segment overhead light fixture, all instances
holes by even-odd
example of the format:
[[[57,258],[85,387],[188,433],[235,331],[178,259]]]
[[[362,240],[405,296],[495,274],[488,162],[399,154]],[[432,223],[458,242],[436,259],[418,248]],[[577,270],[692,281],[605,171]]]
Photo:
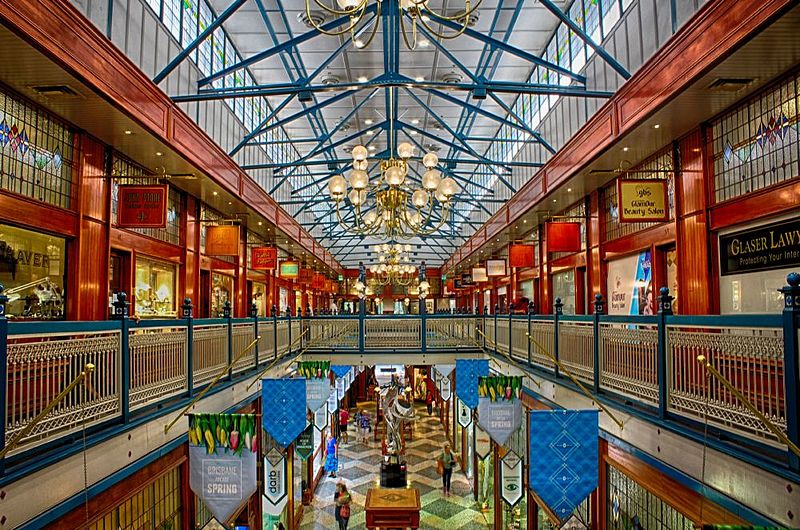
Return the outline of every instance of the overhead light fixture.
[[[133,131],[129,130],[125,130],[124,133],[126,135],[132,135],[133,133]]]
[[[160,152],[156,152],[155,155],[159,157],[163,155],[163,153],[159,151]]]
[[[365,119],[365,122],[363,122],[367,125],[371,125],[375,122],[371,119]]]
[[[418,125],[420,122],[420,120],[418,119],[412,119],[411,122],[412,125]]]
[[[367,132],[366,130],[366,135],[371,136],[375,133],[373,132],[375,131],[369,130]]]
[[[376,149],[376,147],[372,145],[369,146],[369,151],[375,151]]]
[[[418,134],[418,132],[414,130],[412,130],[411,132],[410,130],[410,135],[414,136]]]
[[[374,275],[373,282],[378,285],[383,285],[394,284],[404,286],[408,286],[414,283],[417,278],[416,274],[417,270],[416,266],[408,264],[409,258],[407,254],[411,249],[411,245],[393,244],[387,243],[373,247],[376,255],[371,261],[377,259],[378,263],[370,266],[369,271]]]
[[[626,152],[630,151],[629,150],[629,147],[623,147],[623,151]]]
[[[656,124],[652,127],[655,129],[659,129],[660,128],[660,124]]]
[[[213,191],[212,194],[213,196],[217,196],[218,194],[218,192],[217,191]]]
[[[483,0],[463,0],[463,7],[455,7],[455,16],[429,8],[428,0],[336,0],[327,5],[319,0],[305,0],[305,13],[304,22],[323,34],[331,36],[348,36],[357,48],[365,48],[371,44],[377,33],[383,19],[381,12],[389,1],[397,2],[400,12],[400,27],[406,47],[413,50],[418,46],[425,47],[418,38],[420,27],[440,39],[453,39],[462,34],[477,18],[477,11]],[[350,20],[343,27],[332,30],[323,29],[323,21],[328,18],[340,18],[346,16]],[[437,22],[454,22],[458,24],[458,28],[450,34],[435,28]],[[371,4],[375,4],[375,13],[372,17]],[[405,21],[406,17],[410,18],[410,25]]]
[[[428,40],[423,39],[418,42],[418,46],[422,48],[426,48],[429,47],[430,44]]]
[[[552,202],[555,203],[557,202],[557,199],[553,199]]]
[[[572,188],[567,188],[567,192],[572,192]]]
[[[357,79],[358,82],[360,83],[364,83],[368,81],[368,78],[365,76],[359,76]]]
[[[405,141],[396,146],[396,152],[392,153],[395,136],[393,119],[390,114],[389,127],[389,158],[380,163],[380,174],[372,186],[367,171],[369,151],[374,150],[373,146],[366,148],[360,145],[352,148],[353,168],[349,176],[350,190],[348,194],[348,182],[342,175],[333,175],[328,182],[329,195],[335,202],[338,222],[347,232],[359,235],[375,235],[382,232],[389,240],[399,237],[409,238],[418,235],[429,235],[439,230],[449,217],[451,201],[458,191],[458,184],[451,177],[443,178],[437,167],[439,160],[435,153],[427,153],[422,158],[422,163],[426,170],[422,177],[420,189],[412,189],[407,182],[409,160],[414,157],[414,145]],[[353,212],[353,221],[346,222],[341,212],[342,206],[349,204]],[[389,95],[390,108],[393,101],[395,88],[391,88]],[[433,215],[438,203],[437,217]]]
[[[417,82],[424,82],[425,80],[426,79],[422,76],[419,76],[415,78],[416,83]]]
[[[263,222],[259,221],[258,224],[258,226],[262,226],[263,224]]]

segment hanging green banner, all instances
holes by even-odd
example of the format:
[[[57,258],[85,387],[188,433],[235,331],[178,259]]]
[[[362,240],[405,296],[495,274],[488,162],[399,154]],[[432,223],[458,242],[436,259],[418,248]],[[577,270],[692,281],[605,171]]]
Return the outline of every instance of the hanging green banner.
[[[297,437],[295,444],[295,450],[299,457],[304,461],[308,459],[314,453],[314,428],[313,424],[311,424]]]
[[[299,361],[297,369],[298,375],[307,379],[327,379],[330,368],[330,361]]]
[[[257,490],[256,458],[257,450],[256,420],[254,415],[216,414],[196,414],[189,416],[189,447],[190,487],[209,509],[214,517],[225,524]]]

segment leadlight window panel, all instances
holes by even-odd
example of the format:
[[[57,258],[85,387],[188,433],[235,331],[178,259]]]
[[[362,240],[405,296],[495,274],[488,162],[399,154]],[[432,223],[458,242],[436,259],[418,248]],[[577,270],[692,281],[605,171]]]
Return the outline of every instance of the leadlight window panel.
[[[72,174],[74,169],[73,152],[74,135],[65,124],[20,98],[14,96],[0,87],[0,189],[32,198],[65,209],[71,208]]]
[[[182,528],[181,512],[182,508],[182,499],[180,467],[171,470],[154,481],[110,511],[98,520],[87,526],[85,530],[125,530]]]
[[[176,40],[180,43],[181,33],[181,8],[182,10],[181,0],[163,0],[163,8],[164,10],[162,18],[163,23]]]
[[[607,520],[606,528],[613,530],[635,528],[638,520],[639,527],[651,530],[690,530],[694,528],[692,521],[632,479],[611,465],[607,465]]]
[[[616,23],[620,20],[620,9],[619,0],[601,0],[602,29],[604,38],[608,36]]]
[[[584,0],[585,20],[585,31],[595,43],[601,42],[602,38],[600,23],[600,13],[599,4],[600,0]]]
[[[188,46],[198,35],[198,6],[196,0],[183,0],[183,20],[182,43],[183,47]],[[196,55],[198,50],[194,50],[191,55],[192,60],[196,62],[197,60]]]
[[[719,203],[798,177],[800,173],[800,135],[798,111],[800,104],[800,71],[756,95],[712,122],[715,199]]]
[[[220,71],[224,68],[225,58],[225,36],[224,32],[221,28],[217,28],[213,33],[212,60],[212,74]],[[223,84],[222,78],[218,78],[212,82],[213,87],[218,88],[222,88]]]
[[[211,75],[212,61],[212,46],[213,36],[209,35],[198,47],[198,66],[202,74],[205,76]],[[201,2],[199,16],[199,32],[203,32],[211,24],[212,18],[212,14],[206,2]]]
[[[112,163],[112,180],[111,199],[112,223],[116,224],[117,220],[119,184],[153,184],[152,174],[137,164],[115,154]],[[182,197],[180,192],[169,185],[169,192],[167,210],[167,223],[165,228],[134,228],[126,229],[175,245],[180,245],[180,231]]]
[[[580,230],[581,246],[583,252],[586,248],[586,210],[584,201],[581,201],[569,207],[570,208],[560,213],[555,217],[563,217],[563,222],[580,222],[581,226]],[[553,260],[574,254],[575,253],[562,252],[552,253],[552,258]],[[561,219],[555,219],[555,221],[559,221]]]
[[[669,210],[670,221],[675,219],[675,200],[674,165],[671,147],[663,150],[650,158],[627,173],[626,177],[641,179],[667,179]],[[616,179],[603,189],[605,216],[605,237],[608,241],[632,234],[659,224],[660,223],[620,223]]]

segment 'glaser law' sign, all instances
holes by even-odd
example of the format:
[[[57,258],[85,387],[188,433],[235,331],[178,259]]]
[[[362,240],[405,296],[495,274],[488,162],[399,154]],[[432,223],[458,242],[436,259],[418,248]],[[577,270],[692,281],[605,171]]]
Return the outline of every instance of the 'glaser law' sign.
[[[619,207],[619,222],[623,223],[632,222],[664,222],[669,221],[668,194],[667,181],[663,179],[639,179],[619,178],[617,182]]]
[[[794,219],[720,236],[719,241],[721,275],[727,275],[800,266],[800,218]]]

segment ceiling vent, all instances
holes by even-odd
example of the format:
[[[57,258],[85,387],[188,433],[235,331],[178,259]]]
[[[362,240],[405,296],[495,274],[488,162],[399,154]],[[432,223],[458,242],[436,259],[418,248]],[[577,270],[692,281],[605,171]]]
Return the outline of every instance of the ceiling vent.
[[[754,78],[717,78],[707,87],[709,91],[733,93],[738,92],[753,82]]]
[[[462,24],[464,9],[451,11],[445,16],[452,19],[456,19],[455,22],[460,25]],[[480,11],[476,9],[469,15],[467,23],[468,27],[474,27],[478,21],[480,16]]]
[[[441,78],[442,82],[446,83],[455,84],[461,83],[463,78],[458,72],[452,71],[444,74]]]
[[[326,72],[320,79],[321,84],[329,86],[330,85],[337,85],[341,81],[339,77],[330,72]]]
[[[76,98],[83,97],[74,89],[67,85],[39,85],[37,86],[30,86],[31,90],[42,96],[49,98]]]
[[[311,29],[315,29],[326,21],[326,17],[323,11],[317,10],[312,10],[308,14],[306,10],[302,10],[297,14],[297,19],[307,27]],[[310,13],[310,17],[308,16]]]

